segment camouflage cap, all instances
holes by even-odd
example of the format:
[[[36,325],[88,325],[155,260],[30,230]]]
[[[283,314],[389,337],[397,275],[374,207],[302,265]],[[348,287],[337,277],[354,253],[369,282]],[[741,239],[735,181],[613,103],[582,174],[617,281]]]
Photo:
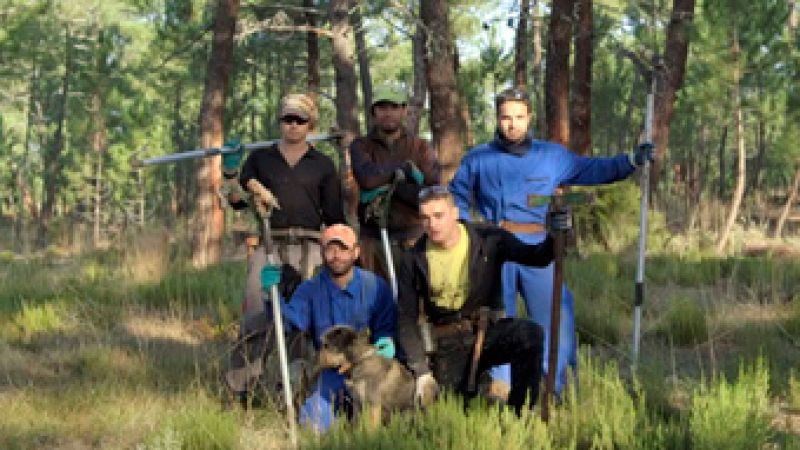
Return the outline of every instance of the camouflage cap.
[[[408,104],[408,96],[405,90],[400,86],[396,84],[382,84],[375,88],[373,95],[372,104],[373,105],[380,102],[387,102],[402,105]]]
[[[308,120],[313,124],[315,124],[318,118],[318,112],[317,107],[313,99],[307,95],[303,94],[288,94],[281,99],[280,118],[289,115],[295,115]]]

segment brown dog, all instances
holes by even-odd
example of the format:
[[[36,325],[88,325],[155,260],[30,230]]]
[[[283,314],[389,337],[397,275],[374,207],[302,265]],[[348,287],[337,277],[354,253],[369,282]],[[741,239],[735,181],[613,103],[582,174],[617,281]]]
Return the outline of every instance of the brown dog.
[[[368,410],[370,423],[374,428],[382,421],[386,421],[392,412],[413,409],[415,405],[415,380],[411,373],[395,359],[387,359],[376,353],[376,349],[370,344],[368,331],[356,332],[353,328],[346,326],[333,326],[324,333],[321,340],[322,344],[319,354],[319,368],[336,369],[346,377],[345,383],[354,401],[356,415]]]

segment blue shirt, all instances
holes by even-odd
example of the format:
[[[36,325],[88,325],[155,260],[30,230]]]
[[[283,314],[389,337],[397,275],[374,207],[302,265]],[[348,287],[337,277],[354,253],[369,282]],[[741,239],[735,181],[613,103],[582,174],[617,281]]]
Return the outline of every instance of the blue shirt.
[[[370,332],[370,339],[373,343],[382,336],[394,338],[397,320],[397,308],[387,283],[381,278],[370,272],[354,266],[352,279],[343,289],[336,285],[326,267],[317,275],[299,285],[289,302],[282,307],[283,319],[291,326],[303,332],[311,331],[315,345],[319,349],[321,335],[333,325],[348,325],[358,331],[368,328]]]
[[[610,183],[627,177],[635,170],[625,154],[609,157],[586,157],[578,155],[555,143],[532,140],[528,149],[520,154],[506,151],[496,138],[492,142],[477,146],[465,155],[456,174],[449,185],[462,219],[470,220],[469,212],[472,205],[486,220],[496,223],[504,220],[519,223],[545,223],[548,202],[542,202],[536,197],[552,195],[559,185],[592,185]]]

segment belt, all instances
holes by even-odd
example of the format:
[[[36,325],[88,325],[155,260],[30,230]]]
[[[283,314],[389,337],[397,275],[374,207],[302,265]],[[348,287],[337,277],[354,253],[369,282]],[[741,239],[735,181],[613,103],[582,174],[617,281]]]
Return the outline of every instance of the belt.
[[[434,337],[438,339],[443,338],[473,333],[474,324],[473,320],[464,319],[441,325],[433,325],[432,329]]]
[[[540,223],[518,223],[504,220],[499,222],[499,226],[513,233],[520,233],[527,234],[540,233],[545,231],[544,225]]]
[[[321,234],[318,230],[314,230],[297,227],[289,227],[287,228],[272,229],[271,233],[273,238],[282,238],[290,240],[303,239],[310,239],[319,240]]]

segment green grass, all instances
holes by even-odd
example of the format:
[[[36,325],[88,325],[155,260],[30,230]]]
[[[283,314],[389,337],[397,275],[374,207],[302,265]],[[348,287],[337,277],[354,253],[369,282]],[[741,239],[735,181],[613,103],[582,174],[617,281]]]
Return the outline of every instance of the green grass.
[[[567,391],[550,424],[540,422],[537,409],[522,420],[477,401],[464,413],[460,399],[450,395],[424,412],[398,416],[387,426],[374,431],[362,424],[340,424],[338,429],[321,436],[303,434],[304,449],[426,449],[430,448],[521,449],[627,449],[760,448],[771,442],[791,448],[800,430],[776,432],[770,420],[780,398],[793,408],[800,408],[800,383],[792,369],[800,366],[800,349],[792,339],[800,336],[800,301],[777,302],[798,288],[800,273],[797,263],[763,258],[718,258],[699,255],[659,256],[648,259],[648,296],[644,305],[642,358],[635,376],[628,368],[634,260],[628,252],[621,256],[604,252],[568,260],[567,278],[575,294],[578,328],[582,344],[577,384]],[[37,260],[7,259],[0,270],[0,448],[106,448],[169,449],[287,448],[285,419],[272,408],[243,411],[232,407],[219,380],[244,289],[244,265],[238,261],[196,271],[173,259],[180,251],[165,246],[151,245],[73,256],[60,254]]]

